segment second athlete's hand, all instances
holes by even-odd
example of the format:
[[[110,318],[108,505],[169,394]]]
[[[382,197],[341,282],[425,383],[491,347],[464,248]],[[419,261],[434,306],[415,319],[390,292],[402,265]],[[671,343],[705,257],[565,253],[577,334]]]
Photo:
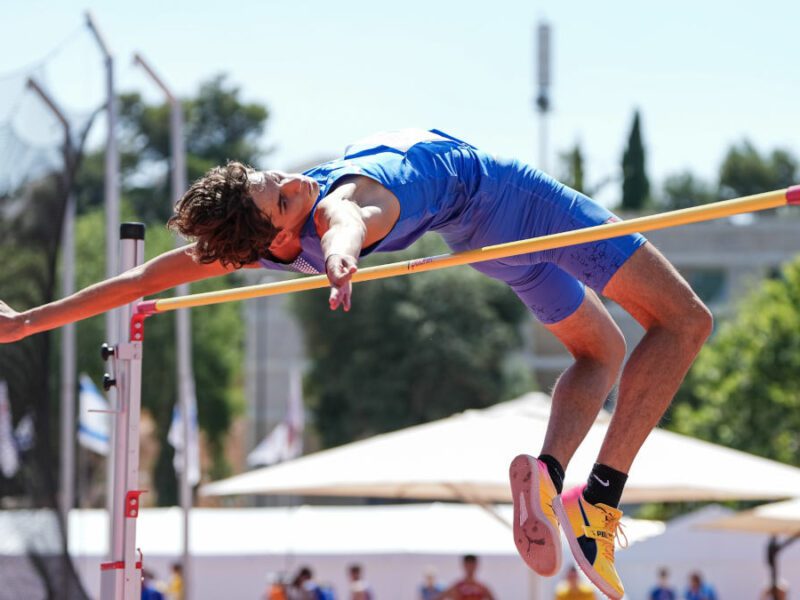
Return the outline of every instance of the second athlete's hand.
[[[357,259],[351,256],[338,254],[332,254],[326,260],[326,273],[331,285],[329,303],[331,310],[335,310],[341,305],[345,311],[349,311],[351,306],[352,284],[351,278],[357,271]]]

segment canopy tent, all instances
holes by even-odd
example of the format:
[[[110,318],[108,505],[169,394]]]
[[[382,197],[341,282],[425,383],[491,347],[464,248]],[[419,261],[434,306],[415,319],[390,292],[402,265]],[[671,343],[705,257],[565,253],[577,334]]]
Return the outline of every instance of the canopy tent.
[[[720,529],[777,535],[791,535],[800,534],[800,497],[791,500],[763,505],[716,520],[707,524],[706,527],[714,529]],[[800,488],[795,492],[800,493]]]
[[[441,582],[452,582],[460,573],[460,557],[469,551],[481,557],[479,574],[503,600],[551,599],[556,580],[536,577],[519,559],[510,532],[477,506],[450,503],[414,504],[394,506],[310,506],[258,508],[195,508],[190,514],[190,536],[196,600],[228,598],[262,598],[268,574],[294,575],[303,564],[311,566],[319,582],[331,584],[343,597],[348,587],[347,566],[355,562],[363,565],[376,597],[386,599],[413,598],[427,568],[436,567]],[[103,509],[73,509],[69,519],[69,552],[91,597],[99,598],[99,564],[107,559],[108,517]],[[182,512],[175,508],[144,508],[138,516],[137,543],[144,553],[145,566],[162,579],[181,554]],[[57,553],[59,545],[39,539],[34,549],[29,546],[30,539],[22,535],[31,525],[59,526],[53,511],[33,510],[0,510],[0,560],[7,565],[28,564],[31,549],[45,555]],[[666,528],[662,522],[623,519],[631,544],[657,536]],[[500,508],[504,517],[511,518],[511,506]]]
[[[713,521],[706,524],[706,528],[755,533],[765,533],[770,534],[766,555],[771,577],[771,586],[776,588],[778,581],[778,572],[777,561],[779,553],[792,543],[800,538],[800,497],[792,500],[764,505]]]
[[[511,459],[520,452],[536,453],[544,437],[550,410],[549,396],[532,392],[518,399],[480,410],[471,410],[437,421],[385,434],[316,453],[277,465],[252,471],[203,486],[200,493],[207,495],[253,494],[401,498],[468,501],[482,504],[511,501],[507,472]],[[800,488],[800,469],[657,428],[648,438],[630,472],[623,502],[728,500],[733,499],[781,499],[794,496]],[[566,486],[583,482],[594,463],[610,418],[607,413],[601,413],[567,469]]]
[[[769,581],[769,570],[764,559],[768,535],[709,529],[707,525],[730,518],[735,511],[716,505],[712,505],[670,520],[664,533],[637,543],[632,550],[617,552],[617,569],[621,573],[627,589],[631,590],[631,598],[650,598],[643,592],[655,584],[658,570],[662,567],[669,569],[671,582],[682,599],[690,574],[697,572],[715,588],[719,598],[724,600],[755,599],[760,598]],[[793,593],[800,589],[800,543],[786,550],[781,559],[787,584]]]

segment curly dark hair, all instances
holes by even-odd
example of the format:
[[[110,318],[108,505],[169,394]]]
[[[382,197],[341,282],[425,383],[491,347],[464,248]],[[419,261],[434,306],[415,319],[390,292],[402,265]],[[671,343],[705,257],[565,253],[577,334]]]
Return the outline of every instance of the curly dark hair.
[[[238,268],[262,258],[274,258],[268,248],[279,231],[270,220],[259,211],[248,191],[248,172],[250,168],[240,162],[230,161],[225,166],[215,167],[194,183],[176,204],[173,216],[166,222],[169,228],[187,238],[196,241],[195,257],[199,262],[208,264],[218,261],[223,265]]]

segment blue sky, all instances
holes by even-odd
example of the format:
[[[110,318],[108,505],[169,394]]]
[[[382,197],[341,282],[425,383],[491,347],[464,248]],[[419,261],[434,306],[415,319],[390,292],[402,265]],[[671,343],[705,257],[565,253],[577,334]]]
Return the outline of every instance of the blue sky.
[[[276,148],[263,165],[283,168],[338,153],[348,141],[377,130],[410,126],[437,127],[494,152],[538,164],[538,119],[531,104],[535,93],[533,34],[536,23],[544,18],[553,26],[553,75],[549,165],[554,173],[555,155],[579,141],[586,155],[589,181],[602,179],[617,169],[635,107],[641,109],[651,177],[658,183],[668,174],[687,169],[712,180],[727,147],[747,136],[763,151],[783,146],[800,156],[800,3],[782,0],[741,3],[677,0],[668,3],[496,0],[480,2],[442,0],[249,2],[187,1],[88,2],[30,0],[5,7],[0,25],[0,75],[41,59],[68,36],[72,36],[46,70],[54,90],[68,107],[88,106],[97,102],[102,86],[101,62],[89,36],[79,32],[87,6],[93,12],[117,58],[120,89],[138,89],[154,100],[159,96],[130,58],[139,50],[179,94],[192,94],[202,80],[222,71],[241,87],[245,99],[267,103],[272,113],[265,143]],[[605,200],[613,202],[618,191],[608,189]]]

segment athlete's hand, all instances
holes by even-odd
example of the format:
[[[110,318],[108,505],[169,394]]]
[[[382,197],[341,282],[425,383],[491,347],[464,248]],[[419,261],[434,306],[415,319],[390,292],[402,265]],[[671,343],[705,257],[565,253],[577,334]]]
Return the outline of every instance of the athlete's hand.
[[[5,303],[0,300],[0,343],[8,343],[17,341],[25,337],[24,328],[24,322],[20,314],[12,309]]]
[[[357,260],[351,256],[336,254],[331,254],[326,261],[326,273],[331,285],[331,290],[329,299],[329,303],[331,310],[336,310],[339,306],[343,307],[344,311],[349,311],[351,306],[352,284],[351,278],[357,271]]]

